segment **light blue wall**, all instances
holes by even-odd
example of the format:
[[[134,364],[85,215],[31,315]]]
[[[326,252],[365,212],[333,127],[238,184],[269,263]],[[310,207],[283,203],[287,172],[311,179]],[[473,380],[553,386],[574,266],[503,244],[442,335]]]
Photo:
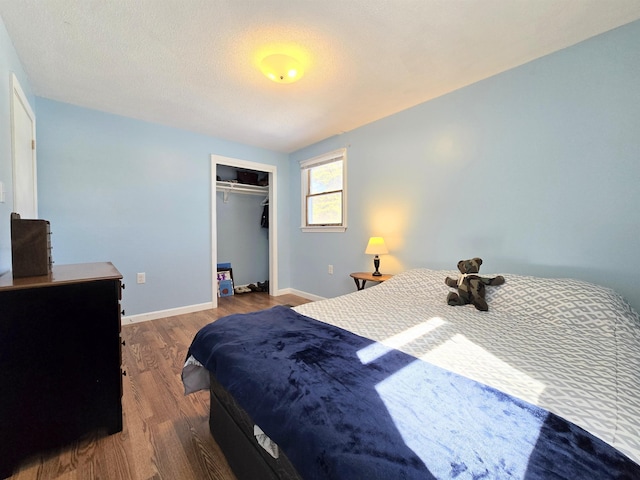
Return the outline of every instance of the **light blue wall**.
[[[261,227],[261,217],[263,209],[261,205],[261,198],[253,195],[230,194],[226,204],[223,200],[223,193],[218,191],[217,216],[218,261],[232,263],[235,286],[259,282],[263,282],[269,278],[269,230]],[[284,234],[288,234],[287,227]],[[286,254],[284,258],[288,260]]]
[[[212,289],[211,246],[211,153],[277,166],[282,197],[281,228],[288,228],[288,155],[242,145],[197,134],[61,103],[37,97],[38,151],[40,216],[51,222],[54,261],[59,264],[101,261],[111,261],[123,273],[126,286],[123,302],[127,315],[151,312],[210,302]],[[284,254],[279,265],[279,282],[286,286],[289,282],[288,257]],[[285,253],[289,248],[289,235],[280,235],[279,250]],[[146,272],[146,285],[136,285],[136,272]]]
[[[5,202],[0,204],[0,274],[11,269],[10,219],[10,215],[13,210],[13,172],[11,150],[11,73],[15,74],[32,108],[35,109],[34,100],[29,82],[2,20],[0,18],[0,93],[0,142],[0,182],[4,182],[5,190]]]
[[[382,272],[392,273],[419,266],[454,269],[458,260],[480,255],[485,261],[481,273],[508,272],[580,278],[613,287],[640,309],[640,278],[635,269],[640,232],[640,22],[634,23],[379,121],[296,152],[291,156],[294,168],[300,160],[347,145],[348,149],[348,202],[349,228],[345,234],[313,234],[292,230],[292,286],[327,298],[354,290],[349,271],[372,270],[371,258],[363,254],[369,235],[384,235],[391,253],[382,257]],[[291,199],[300,197],[299,181],[291,184]],[[293,202],[293,218],[300,219],[299,203]],[[334,264],[334,276],[327,274],[327,264]]]

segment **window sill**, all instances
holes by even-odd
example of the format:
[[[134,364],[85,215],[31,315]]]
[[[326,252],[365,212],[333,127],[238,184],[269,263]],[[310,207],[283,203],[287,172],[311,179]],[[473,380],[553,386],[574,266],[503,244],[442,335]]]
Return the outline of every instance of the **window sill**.
[[[304,227],[300,227],[302,232],[310,232],[333,233],[342,233],[346,231],[347,227],[345,226],[322,226],[308,227],[302,226]]]

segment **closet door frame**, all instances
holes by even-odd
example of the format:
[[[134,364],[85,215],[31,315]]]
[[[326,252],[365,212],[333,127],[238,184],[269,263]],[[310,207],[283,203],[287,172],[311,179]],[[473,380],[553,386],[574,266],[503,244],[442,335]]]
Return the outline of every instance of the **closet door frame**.
[[[210,277],[212,282],[212,297],[213,309],[218,307],[217,286],[214,280],[214,274],[217,270],[217,210],[216,179],[217,165],[221,165],[258,171],[268,173],[269,185],[268,195],[269,199],[269,230],[268,234],[269,240],[269,295],[275,295],[278,290],[277,280],[278,278],[277,219],[277,166],[265,164],[213,154],[211,158],[211,244],[212,272]]]

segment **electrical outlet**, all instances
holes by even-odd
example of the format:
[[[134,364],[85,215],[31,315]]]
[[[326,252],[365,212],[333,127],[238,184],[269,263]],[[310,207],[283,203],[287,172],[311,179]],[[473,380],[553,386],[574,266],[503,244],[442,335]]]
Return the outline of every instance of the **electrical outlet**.
[[[332,274],[334,273],[333,266],[334,265],[328,265],[328,274]]]
[[[146,281],[146,275],[143,271],[143,273],[137,273],[137,283],[140,284],[144,284]]]

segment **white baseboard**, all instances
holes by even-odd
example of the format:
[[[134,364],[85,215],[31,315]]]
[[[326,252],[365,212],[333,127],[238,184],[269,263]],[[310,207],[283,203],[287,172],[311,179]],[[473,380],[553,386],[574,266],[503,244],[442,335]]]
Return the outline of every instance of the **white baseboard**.
[[[300,296],[309,300],[315,301],[324,300],[325,297],[318,296],[310,293],[290,288],[285,288],[287,289],[282,289],[278,290],[277,295],[291,294],[295,295]]]
[[[212,302],[205,303],[169,309],[133,315],[127,316],[122,316],[121,321],[122,325],[125,325],[163,318],[206,310],[214,308]]]
[[[213,308],[213,302],[207,302],[205,303],[199,304],[163,310],[139,314],[127,316],[122,316],[121,321],[122,325],[127,325],[152,320],[190,313],[211,309]],[[274,296],[278,296],[286,294],[293,294],[313,301],[322,300],[325,298],[313,294],[290,288],[280,289]]]

